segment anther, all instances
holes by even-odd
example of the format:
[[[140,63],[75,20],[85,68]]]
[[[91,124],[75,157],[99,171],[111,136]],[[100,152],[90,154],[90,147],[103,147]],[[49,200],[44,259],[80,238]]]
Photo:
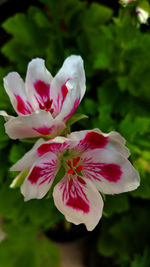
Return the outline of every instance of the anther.
[[[74,170],[70,168],[70,169],[67,170],[67,173],[70,174],[75,174]]]
[[[83,168],[83,167],[84,166],[80,165],[76,168],[76,172],[81,172]]]
[[[78,162],[76,158],[73,158],[73,166],[76,166]]]

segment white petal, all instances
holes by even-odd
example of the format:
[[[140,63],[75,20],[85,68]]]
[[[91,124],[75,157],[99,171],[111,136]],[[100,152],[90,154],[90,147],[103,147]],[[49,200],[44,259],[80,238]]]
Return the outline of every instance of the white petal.
[[[14,108],[18,114],[24,115],[32,113],[34,111],[32,107],[30,102],[28,100],[25,91],[25,86],[23,81],[19,74],[16,72],[10,72],[4,79],[4,86],[7,93]]]
[[[104,193],[107,194],[116,194],[129,191],[134,190],[139,186],[140,180],[139,175],[135,169],[129,161],[119,153],[115,151],[113,151],[105,149],[96,149],[94,150],[88,151],[82,154],[82,162],[83,168],[82,172],[85,177],[93,181],[99,191]]]
[[[25,84],[26,92],[29,99],[36,111],[37,110],[39,109],[39,103],[42,103],[43,101],[43,97],[46,97],[45,101],[46,100],[49,100],[47,99],[50,93],[49,91],[52,78],[52,76],[45,66],[45,62],[43,59],[39,58],[34,58],[28,65],[27,74]],[[46,85],[47,85],[46,93],[45,96],[43,96],[43,94],[42,90],[36,90],[35,85],[38,81],[44,82],[42,83]],[[49,85],[49,89],[48,91],[48,87]]]
[[[21,116],[12,118],[7,122],[5,124],[5,129],[7,134],[13,139],[19,139],[31,137],[36,137],[41,136],[48,135],[51,137],[53,137],[58,134],[65,128],[65,124],[57,119],[53,119],[50,113],[45,111],[40,110],[40,111],[33,113],[30,115]]]
[[[141,24],[146,24],[148,20],[149,16],[149,10],[145,10],[144,9],[137,6],[136,8],[136,12],[138,19]],[[148,8],[149,9],[149,5]]]
[[[61,114],[59,115],[61,119],[66,117],[70,115],[71,110],[73,113],[73,107],[75,112],[75,110],[85,93],[85,76],[82,58],[80,56],[72,55],[65,60],[62,67],[52,81],[51,87],[51,91],[50,93],[53,100],[53,105],[54,111],[56,115],[60,113],[61,111]]]
[[[19,160],[11,167],[10,171],[20,171],[29,170],[32,166],[34,163],[39,157],[38,152],[37,154],[36,150],[43,142],[44,144],[44,139],[40,138],[42,139],[40,139],[34,144],[33,148],[29,151]]]
[[[89,231],[93,230],[98,223],[102,215],[103,203],[103,201],[100,195],[95,187],[90,180],[85,179],[81,178],[81,182],[76,178],[71,179],[73,178],[64,177],[64,179],[55,186],[54,189],[53,195],[55,204],[59,211],[64,214],[64,215],[68,221],[73,223],[77,225],[81,223],[84,223]]]
[[[115,150],[120,153],[125,157],[128,158],[130,156],[130,152],[128,148],[125,146],[126,140],[117,132],[113,131],[108,134],[104,134],[104,136],[107,136],[109,140],[107,147],[109,149]]]
[[[25,201],[36,198],[36,199],[40,199],[44,197],[50,188],[53,181],[58,170],[58,163],[57,156],[53,153],[50,152],[45,155],[37,160],[33,166],[29,174],[23,183],[21,187],[21,192],[24,196],[25,197]]]
[[[72,143],[67,138],[60,136],[53,138],[45,142],[38,147],[37,150],[38,155],[41,156],[45,154],[45,153],[52,152],[56,154],[58,153],[62,153],[68,149],[71,149],[72,147]]]
[[[0,116],[3,116],[5,120],[5,121],[9,121],[11,119],[16,117],[12,116],[11,116],[7,114],[8,113],[4,111],[0,111]]]
[[[97,129],[98,128],[91,130],[86,130],[70,133],[67,137],[72,140],[72,142],[76,143],[76,150],[80,151],[78,152],[94,149],[98,148],[96,149],[104,148],[110,150],[116,151],[120,153],[125,157],[127,157],[131,154],[130,153],[127,147],[125,147],[125,139],[118,133],[114,131],[113,131],[108,134],[106,134]]]

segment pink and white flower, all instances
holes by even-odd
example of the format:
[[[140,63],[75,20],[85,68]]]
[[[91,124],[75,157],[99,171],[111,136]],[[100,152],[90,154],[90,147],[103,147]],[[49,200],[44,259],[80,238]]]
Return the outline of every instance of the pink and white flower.
[[[68,221],[77,224],[84,223],[88,230],[92,230],[97,224],[102,216],[103,202],[102,198],[98,191],[99,191],[105,194],[116,194],[133,190],[139,186],[139,175],[127,158],[130,154],[128,149],[125,146],[125,139],[116,132],[111,132],[107,134],[102,133],[98,128],[93,130],[83,131],[72,133],[66,137],[57,137],[46,142],[41,140],[39,144],[34,146],[32,150],[30,151],[10,169],[14,171],[19,171],[30,170],[21,187],[21,191],[25,198],[25,201],[36,198],[39,199],[43,198],[49,190],[60,168],[63,168],[64,172],[63,177],[60,177],[60,181],[54,186],[53,195],[55,204],[59,211],[63,213]]]
[[[66,122],[74,113],[85,93],[85,76],[82,58],[80,56],[72,55],[65,60],[62,67],[53,79],[53,77],[46,68],[45,65],[44,60],[40,58],[36,58],[31,61],[28,66],[25,83],[17,72],[10,72],[4,79],[4,86],[7,93],[14,108],[18,115],[18,117],[9,116],[6,112],[2,111],[0,113],[6,119],[5,128],[7,133],[12,139],[33,137],[37,137],[43,135],[47,135],[51,138],[61,133],[66,126]]]
[[[150,11],[149,5],[147,2],[148,8],[147,5],[145,9],[141,7],[137,6],[136,8],[136,12],[138,20],[140,23],[141,24],[146,24],[148,21],[148,17],[149,19],[150,13],[149,15]]]

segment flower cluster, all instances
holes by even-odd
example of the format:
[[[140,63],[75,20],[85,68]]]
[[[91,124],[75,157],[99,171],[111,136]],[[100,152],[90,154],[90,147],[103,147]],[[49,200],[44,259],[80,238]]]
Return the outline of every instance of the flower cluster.
[[[55,77],[53,78],[46,68],[42,59],[33,59],[29,64],[25,84],[16,72],[10,73],[4,78],[4,86],[19,117],[13,117],[8,115],[3,111],[0,113],[6,118],[5,128],[9,136],[14,139],[21,138],[36,137],[43,136],[35,144],[33,148],[24,155],[11,169],[13,171],[19,171],[18,175],[11,185],[12,188],[22,179],[21,191],[26,201],[36,198],[41,199],[49,192],[50,188],[53,189],[53,194],[54,202],[59,211],[62,212],[68,221],[77,224],[84,223],[88,230],[93,230],[99,221],[102,215],[103,205],[103,200],[100,192],[104,194],[116,194],[133,190],[139,186],[139,176],[137,172],[128,160],[130,154],[129,150],[125,146],[125,139],[118,133],[113,131],[108,134],[102,133],[99,129],[87,130],[77,132],[67,133],[66,128],[66,122],[73,115],[85,92],[85,76],[83,62],[80,56],[70,56],[65,61],[62,67]]]

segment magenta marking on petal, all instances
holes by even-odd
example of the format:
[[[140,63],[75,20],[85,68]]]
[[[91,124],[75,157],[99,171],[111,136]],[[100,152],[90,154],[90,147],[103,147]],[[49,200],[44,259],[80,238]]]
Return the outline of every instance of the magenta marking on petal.
[[[42,135],[47,135],[51,134],[52,130],[53,132],[54,126],[54,125],[50,127],[45,126],[38,128],[33,127],[32,129],[36,131]]]
[[[60,95],[58,92],[57,98],[55,104],[53,101],[53,107],[56,114],[59,112],[60,112],[60,105],[61,107],[60,102]]]
[[[34,84],[34,87],[37,94],[36,93],[35,97],[39,105],[39,108],[43,110],[45,110],[51,113],[51,115],[54,111],[54,108],[52,108],[53,101],[54,100],[50,99],[50,85],[45,83],[45,82],[41,80],[37,80]]]
[[[29,176],[28,179],[31,183],[32,184],[36,184],[40,177],[41,176],[42,168],[38,167],[39,166],[35,166]]]
[[[50,85],[45,83],[45,82],[41,80],[37,80],[34,84],[34,87],[37,93],[40,97],[40,101],[41,99],[44,104],[49,98],[50,89]]]
[[[76,210],[81,210],[85,213],[88,213],[90,209],[89,210],[89,205],[79,196],[76,197],[78,198],[73,198],[70,194],[70,197],[67,202],[66,205],[71,207]]]
[[[103,166],[101,168],[101,175],[110,182],[118,182],[116,181],[120,180],[122,173],[122,171],[119,165],[115,164],[109,164],[103,163]]]
[[[85,184],[82,178],[82,182],[78,180],[79,182],[76,181],[76,183],[71,177],[68,182],[67,180],[67,183],[63,183],[63,185],[61,185],[60,190],[63,189],[62,198],[63,202],[65,202],[65,206],[66,205],[78,211],[82,211],[84,213],[89,213],[90,210],[89,201],[83,189],[85,187],[86,183]]]
[[[68,91],[66,84],[67,83],[63,84],[61,87],[62,99],[62,105],[67,95]]]
[[[85,184],[87,183],[83,180],[85,179],[83,179],[79,176],[77,176],[78,181],[83,184]]]
[[[31,105],[28,101],[24,101],[20,96],[15,94],[15,95],[17,102],[17,108],[16,106],[18,113],[20,113],[24,115],[31,114],[33,111],[34,113],[34,111]]]
[[[82,160],[83,168],[83,173],[86,178],[91,179],[93,178],[95,180],[101,181],[101,172],[100,174],[101,167],[101,163],[94,163],[92,158],[85,158]]]
[[[73,107],[70,112],[64,119],[65,123],[69,118],[73,117],[72,116],[76,110],[80,102],[80,97],[76,99],[74,103]]]
[[[97,163],[92,162],[92,158],[87,159],[87,158],[83,160],[83,172],[86,177],[90,179],[99,180],[97,181],[102,181],[101,176],[110,182],[116,182],[121,179],[122,173],[121,167],[119,165],[112,163],[101,163],[97,162]]]
[[[50,162],[46,162],[42,164],[42,167],[38,166],[34,166],[34,167],[31,172],[29,176],[28,177],[28,182],[29,180],[31,184],[38,184],[39,186],[48,181],[48,184],[54,179],[56,171],[57,171],[57,161],[55,160],[51,160]]]
[[[67,142],[63,142],[65,143],[51,143],[43,144],[37,148],[37,153],[41,156],[46,153],[49,152],[51,152],[56,153],[61,152],[67,149],[68,147],[69,149],[69,144],[68,146]]]
[[[108,141],[108,137],[106,137],[103,135],[96,132],[88,132],[84,138],[84,139],[80,141],[80,145],[85,146],[87,148],[94,149],[99,148],[103,148],[107,145]]]

